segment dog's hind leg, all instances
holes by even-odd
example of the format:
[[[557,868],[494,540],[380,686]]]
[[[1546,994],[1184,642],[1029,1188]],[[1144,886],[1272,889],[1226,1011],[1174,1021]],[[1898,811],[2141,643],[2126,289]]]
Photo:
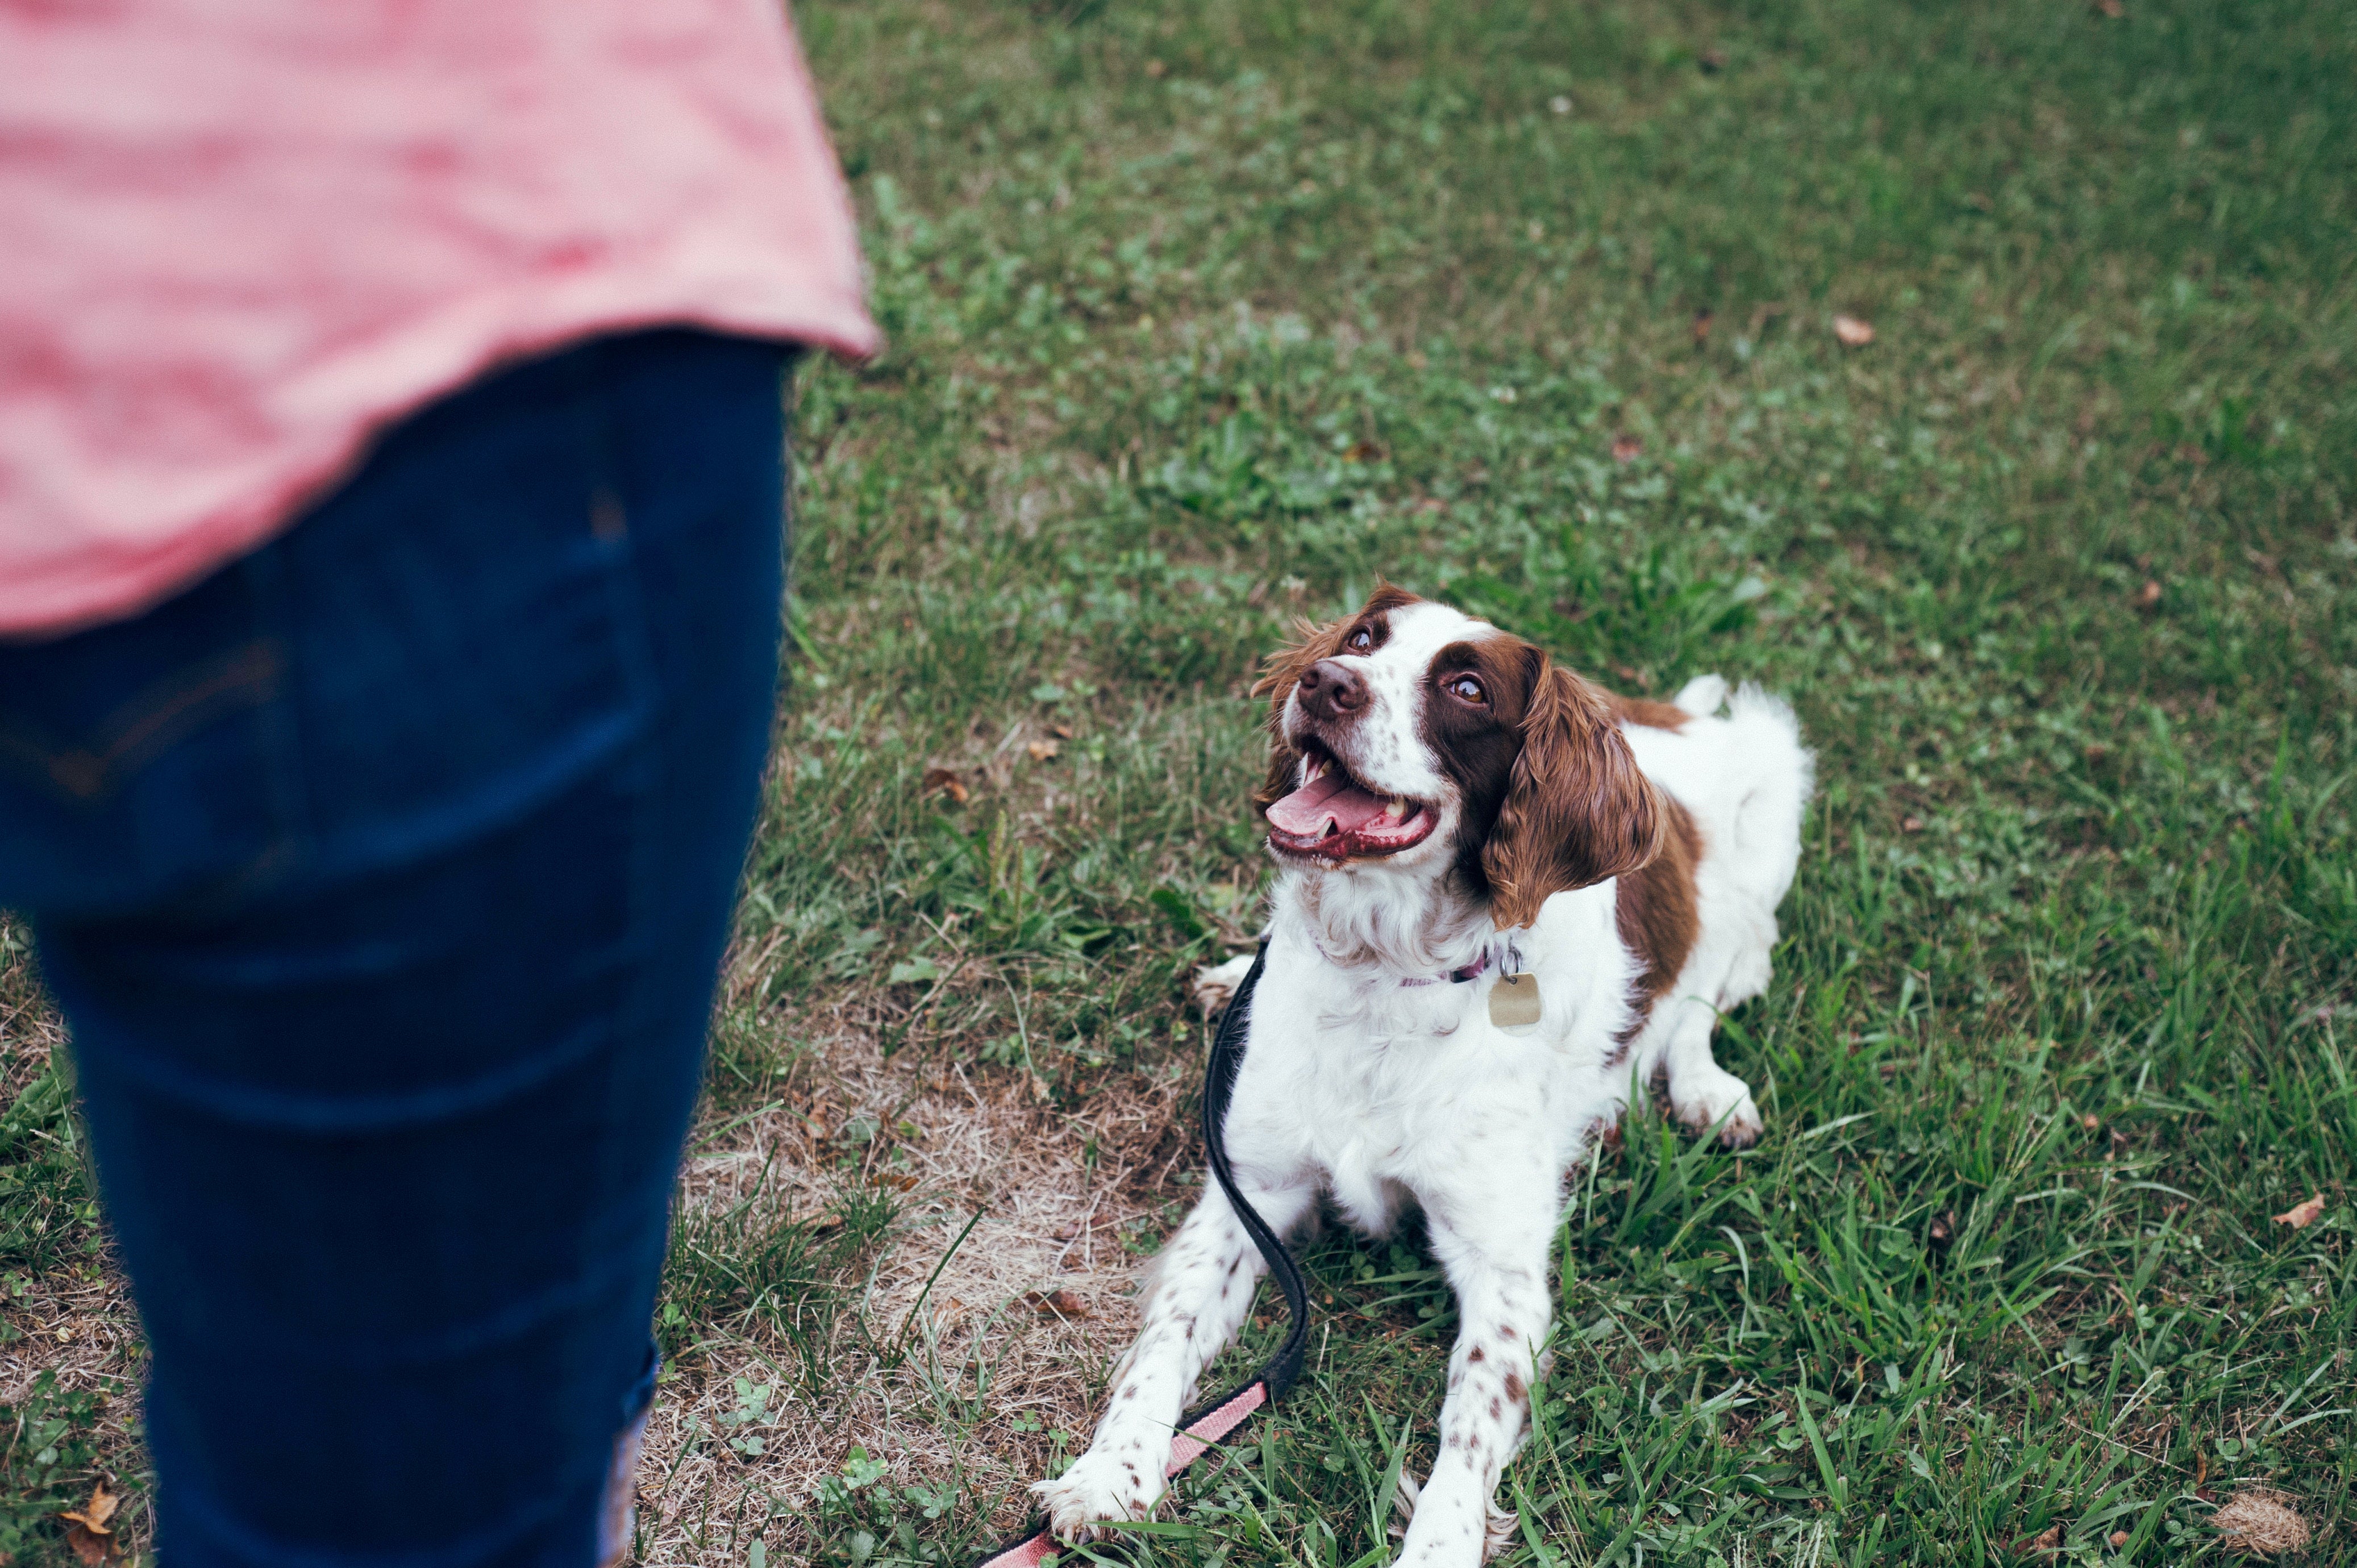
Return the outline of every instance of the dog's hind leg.
[[[1067,1540],[1097,1539],[1103,1522],[1146,1519],[1165,1489],[1167,1466],[1178,1421],[1205,1367],[1232,1342],[1249,1309],[1265,1263],[1222,1192],[1215,1187],[1205,1196],[1156,1260],[1140,1335],[1114,1370],[1107,1410],[1090,1447],[1060,1478],[1034,1484],[1058,1536]],[[1245,1188],[1245,1197],[1280,1236],[1292,1231],[1309,1212],[1317,1189],[1306,1184],[1276,1189]]]
[[[1717,1013],[1696,1000],[1669,1004],[1678,1009],[1663,1056],[1670,1097],[1679,1119],[1695,1133],[1707,1133],[1716,1126],[1720,1143],[1727,1148],[1747,1148],[1760,1138],[1765,1124],[1746,1082],[1717,1066],[1711,1043]]]

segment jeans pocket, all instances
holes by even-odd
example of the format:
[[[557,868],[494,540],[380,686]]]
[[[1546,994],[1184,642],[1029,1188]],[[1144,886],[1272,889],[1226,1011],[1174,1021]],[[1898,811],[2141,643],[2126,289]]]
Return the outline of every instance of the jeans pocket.
[[[96,809],[120,791],[125,780],[179,741],[242,711],[264,706],[281,694],[285,659],[284,650],[269,639],[257,639],[163,677],[96,724],[85,738],[69,741],[0,709],[0,757],[20,776],[68,803]]]
[[[285,713],[290,667],[285,644],[264,623],[250,570],[235,566],[147,616],[45,643],[0,648],[0,901],[44,917],[84,918],[119,908],[214,901],[290,861],[299,826],[290,788]]]

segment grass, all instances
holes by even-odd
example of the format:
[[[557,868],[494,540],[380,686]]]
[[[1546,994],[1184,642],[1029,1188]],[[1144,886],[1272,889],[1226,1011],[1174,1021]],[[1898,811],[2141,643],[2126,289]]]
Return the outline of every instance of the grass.
[[[105,1279],[103,1241],[85,1146],[72,1111],[70,1061],[53,1048],[59,1033],[32,979],[28,932],[0,914],[0,1561],[40,1564],[70,1562],[54,1515],[82,1504],[96,1477],[120,1467],[130,1472],[117,1486],[127,1497],[118,1522],[125,1540],[144,1541],[147,1534],[145,1467],[130,1432],[137,1332],[127,1313],[91,1334],[92,1305],[119,1299]]]
[[[800,1118],[759,1182],[692,1202],[664,1311],[678,1403],[701,1402],[651,1506],[695,1521],[651,1560],[955,1563],[1015,1521],[1014,1482],[1083,1442],[1092,1394],[1012,1410],[982,1363],[927,1357],[877,1292],[895,1257],[921,1282],[976,1204],[926,1230],[904,1171],[930,1133],[882,1102],[820,1112],[848,1039],[916,1078],[952,1074],[1050,1131],[1196,1069],[1182,972],[1247,937],[1265,870],[1245,799],[1260,763],[1248,676],[1294,616],[1337,613],[1381,577],[1482,609],[1622,689],[1660,693],[1714,668],[1788,693],[1819,753],[1822,785],[1770,992],[1727,1022],[1719,1058],[1759,1093],[1768,1137],[1737,1159],[1641,1116],[1580,1175],[1564,1221],[1555,1369],[1505,1494],[1523,1517],[1514,1565],[1941,1563],[2222,1557],[2207,1517],[2235,1486],[2271,1479],[2320,1528],[2309,1561],[2350,1561],[2357,1124],[2357,12],[2275,0],[1870,6],[1858,0],[1631,4],[811,0],[797,14],[861,208],[888,353],[866,368],[814,367],[801,384],[794,672],[769,815],[750,869],[705,1139],[727,1149],[746,1117]],[[1318,1322],[1303,1385],[1222,1468],[1189,1481],[1135,1556],[1154,1564],[1384,1563],[1389,1466],[1427,1464],[1451,1321],[1447,1292],[1413,1238],[1313,1247]],[[809,1463],[745,1449],[788,1389],[818,1427],[893,1379],[920,1395]],[[1146,1252],[1193,1189],[1184,1159],[1130,1186],[1125,1242]],[[84,1198],[64,1174],[0,1193],[7,1236]],[[86,1217],[41,1253],[8,1268],[73,1270]],[[2297,1231],[2269,1218],[2316,1193],[2324,1217]],[[1836,339],[1836,312],[1873,324],[1870,346]]]

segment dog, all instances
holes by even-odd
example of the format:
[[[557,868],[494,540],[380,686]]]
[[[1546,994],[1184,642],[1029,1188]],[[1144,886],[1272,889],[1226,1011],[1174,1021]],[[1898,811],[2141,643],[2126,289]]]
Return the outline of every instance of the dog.
[[[1499,1546],[1513,1520],[1493,1502],[1499,1477],[1523,1440],[1551,1327],[1549,1263],[1567,1175],[1657,1072],[1681,1121],[1735,1147],[1756,1141],[1763,1123],[1749,1087],[1713,1060],[1715,1020],[1767,986],[1779,905],[1794,877],[1814,765],[1789,706],[1755,687],[1703,675],[1667,703],[1615,696],[1491,624],[1385,585],[1354,617],[1301,632],[1254,689],[1270,699],[1270,773],[1256,796],[1277,867],[1259,981],[1223,1140],[1244,1195],[1280,1236],[1305,1229],[1325,1199],[1354,1228],[1382,1236],[1414,1201],[1460,1309],[1434,1466],[1414,1498],[1399,1563],[1471,1568]],[[1145,1520],[1162,1495],[1174,1427],[1206,1366],[1234,1338],[1265,1265],[1222,1192],[1212,1187],[1155,1260],[1139,1336],[1114,1371],[1109,1406],[1088,1450],[1059,1478],[1034,1487],[1059,1537],[1097,1540],[1109,1521]],[[1207,995],[1233,991],[1248,959],[1202,972]]]

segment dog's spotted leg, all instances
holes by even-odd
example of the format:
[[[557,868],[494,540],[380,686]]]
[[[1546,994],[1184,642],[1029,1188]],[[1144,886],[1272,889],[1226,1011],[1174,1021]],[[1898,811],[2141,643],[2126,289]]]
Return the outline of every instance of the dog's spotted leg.
[[[1222,1191],[1211,1189],[1156,1258],[1138,1337],[1114,1370],[1105,1414],[1088,1450],[1058,1479],[1034,1484],[1058,1536],[1067,1540],[1099,1539],[1104,1521],[1146,1519],[1163,1492],[1175,1426],[1205,1367],[1232,1342],[1249,1308],[1265,1264]],[[1256,1189],[1246,1178],[1244,1196],[1279,1235],[1288,1233],[1308,1212],[1317,1189],[1309,1186]]]
[[[1508,1533],[1492,1502],[1501,1474],[1523,1439],[1551,1316],[1546,1266],[1555,1227],[1556,1185],[1550,1174],[1534,1169],[1513,1183],[1489,1187],[1499,1173],[1485,1173],[1480,1197],[1454,1205],[1425,1197],[1432,1245],[1457,1294],[1461,1327],[1450,1363],[1448,1395],[1440,1413],[1440,1452],[1417,1499],[1397,1562],[1423,1568],[1476,1568]]]

